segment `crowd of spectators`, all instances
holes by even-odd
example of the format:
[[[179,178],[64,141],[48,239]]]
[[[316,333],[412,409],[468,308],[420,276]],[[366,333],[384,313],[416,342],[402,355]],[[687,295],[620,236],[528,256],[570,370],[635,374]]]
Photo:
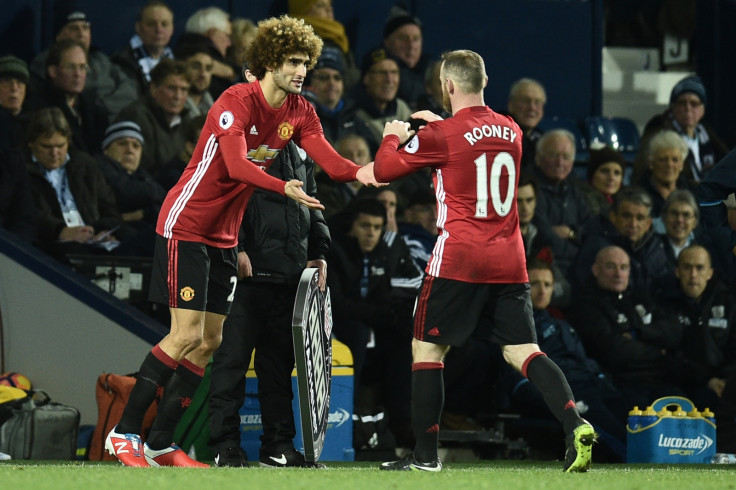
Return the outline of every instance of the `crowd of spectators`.
[[[736,185],[708,181],[709,173],[732,176],[733,157],[720,162],[729,150],[704,120],[707,91],[698,76],[689,76],[673,86],[668,109],[647,123],[636,158],[629,162],[613,147],[593,148],[586,162],[576,158],[576,137],[565,129],[539,129],[548,95],[541,83],[525,76],[509,87],[507,108],[493,108],[510,116],[522,127],[524,153],[517,195],[519,219],[527,253],[540,346],[568,361],[581,414],[608,435],[612,454],[621,457],[622,432],[622,411],[611,414],[607,399],[625,407],[647,406],[658,396],[683,394],[719,413],[718,408],[736,406],[736,400],[721,401],[736,391],[736,329],[734,313],[734,238],[721,203]],[[53,44],[28,65],[10,52],[0,58],[0,225],[63,262],[68,253],[152,256],[155,218],[166,191],[175,184],[193,152],[208,109],[226,87],[243,81],[243,55],[257,28],[250,19],[234,19],[216,7],[203,8],[191,16],[175,47],[171,45],[175,15],[166,3],[155,0],[141,8],[128,43],[110,56],[92,47],[92,27],[84,11],[55,11]],[[409,447],[408,381],[396,373],[409,370],[412,303],[437,234],[437,208],[431,175],[420,172],[376,193],[362,192],[359,186],[334,182],[317,168],[315,180],[332,236],[329,263],[336,336],[351,347],[356,362],[356,385],[378,386],[398,442]],[[371,161],[381,141],[384,123],[393,119],[408,120],[413,111],[427,109],[444,116],[437,58],[423,50],[423,24],[404,9],[393,7],[382,27],[382,41],[357,62],[344,29],[334,17],[330,1],[288,1],[289,14],[305,19],[326,42],[321,55],[308,75],[303,93],[320,116],[326,137],[340,154],[363,166]],[[463,417],[447,417],[448,428],[476,427],[483,407],[465,410],[450,402]],[[539,394],[524,392],[514,383],[510,396],[539,417]],[[464,360],[457,360],[490,370],[499,363]],[[473,347],[476,356],[492,356],[492,349]],[[586,180],[578,178],[574,168],[582,166]],[[714,200],[694,197],[705,191]],[[356,397],[356,406],[372,401]]]

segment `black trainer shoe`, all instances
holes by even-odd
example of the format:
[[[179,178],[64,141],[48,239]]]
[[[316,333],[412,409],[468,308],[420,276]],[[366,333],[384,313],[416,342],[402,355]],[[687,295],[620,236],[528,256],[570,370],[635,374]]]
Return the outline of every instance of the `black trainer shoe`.
[[[419,471],[438,472],[442,470],[442,465],[439,458],[429,463],[425,463],[417,461],[412,453],[397,461],[381,463],[380,470],[397,471]]]
[[[324,464],[316,462],[307,462],[305,459],[303,454],[292,448],[287,450],[282,453],[274,455],[267,455],[261,452],[259,459],[260,466],[265,467],[278,468],[289,467],[312,468],[317,468],[321,469],[326,467]]]
[[[583,419],[583,423],[574,429],[573,433],[566,436],[566,448],[564,470],[566,472],[584,472],[590,469],[592,457],[592,445],[597,441],[597,435],[592,425]]]
[[[247,456],[241,447],[228,447],[219,451],[216,455],[214,461],[216,467],[247,467],[248,463]]]

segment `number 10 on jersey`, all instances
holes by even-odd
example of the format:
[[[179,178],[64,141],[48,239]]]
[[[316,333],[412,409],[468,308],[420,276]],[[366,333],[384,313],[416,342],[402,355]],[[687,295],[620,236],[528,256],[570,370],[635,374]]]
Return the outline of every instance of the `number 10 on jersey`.
[[[489,187],[492,206],[496,214],[501,217],[506,216],[511,210],[515,193],[516,169],[514,159],[508,152],[499,152],[494,158],[491,166],[490,179],[488,173],[487,154],[483,154],[474,160],[476,168],[476,218],[488,218]],[[503,168],[507,168],[508,176],[508,184],[505,197],[501,200],[500,182]]]

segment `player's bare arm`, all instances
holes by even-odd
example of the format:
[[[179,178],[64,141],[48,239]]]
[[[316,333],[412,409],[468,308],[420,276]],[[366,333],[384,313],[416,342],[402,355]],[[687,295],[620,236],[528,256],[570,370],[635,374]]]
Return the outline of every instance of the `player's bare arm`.
[[[324,210],[324,206],[315,198],[308,195],[302,190],[303,182],[293,179],[285,183],[284,190],[286,196],[309,208],[314,209]]]
[[[402,144],[409,140],[415,133],[415,131],[411,130],[409,122],[394,120],[386,123],[384,128],[383,135],[384,138],[389,135],[393,135],[398,136],[401,144]]]
[[[328,175],[334,180],[340,182],[348,182],[357,180],[362,184],[368,186],[378,186],[382,185],[376,179],[374,175],[372,163],[362,166],[358,166],[353,162],[340,156],[323,136],[313,137],[302,140],[301,146]]]

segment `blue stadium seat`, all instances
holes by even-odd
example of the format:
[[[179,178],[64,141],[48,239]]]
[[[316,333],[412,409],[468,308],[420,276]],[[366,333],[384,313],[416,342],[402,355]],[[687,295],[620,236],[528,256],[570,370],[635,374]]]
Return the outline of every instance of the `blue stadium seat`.
[[[632,162],[639,148],[640,138],[638,128],[634,122],[628,118],[616,117],[593,116],[585,118],[584,125],[588,142],[592,145],[596,143],[601,143],[617,150],[623,154],[627,161]]]

